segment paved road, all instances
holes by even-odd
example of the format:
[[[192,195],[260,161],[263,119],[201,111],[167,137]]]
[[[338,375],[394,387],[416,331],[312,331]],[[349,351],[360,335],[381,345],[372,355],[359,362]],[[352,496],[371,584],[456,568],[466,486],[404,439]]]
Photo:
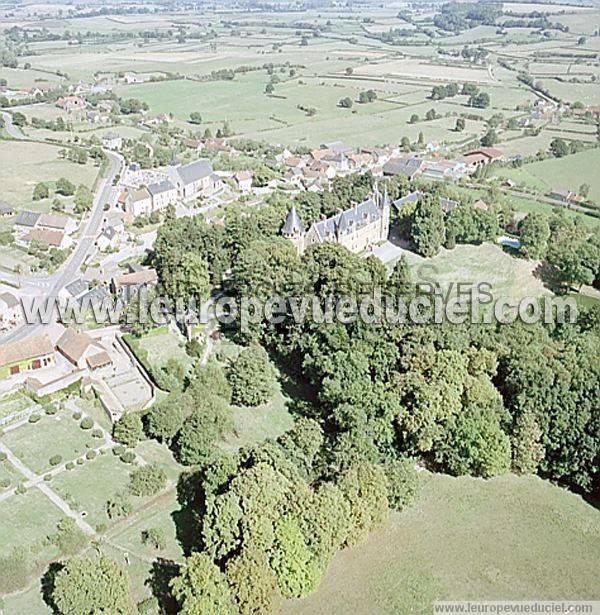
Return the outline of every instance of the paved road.
[[[5,112],[1,112],[2,119],[4,120],[4,126],[9,136],[15,139],[20,139],[25,137],[19,127],[15,126],[13,123],[11,114]]]
[[[99,233],[104,213],[104,205],[114,199],[115,190],[112,184],[116,175],[122,171],[123,159],[112,151],[106,151],[109,161],[109,168],[107,176],[101,182],[95,197],[90,217],[74,251],[62,267],[54,274],[45,278],[34,278],[35,284],[49,298],[56,298],[63,287],[79,277],[81,268],[89,254],[96,238]],[[0,343],[7,343],[21,340],[33,334],[41,328],[42,324],[27,324],[0,338]],[[0,273],[0,282],[9,277]],[[44,286],[44,282],[50,282],[49,286]],[[21,276],[22,283],[27,279]]]

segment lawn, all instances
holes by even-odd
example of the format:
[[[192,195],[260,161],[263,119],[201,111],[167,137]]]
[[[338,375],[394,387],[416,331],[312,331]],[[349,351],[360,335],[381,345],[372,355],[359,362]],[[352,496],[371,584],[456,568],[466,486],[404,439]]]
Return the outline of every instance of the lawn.
[[[423,473],[423,489],[416,504],[401,514],[395,513],[360,546],[339,552],[334,558],[317,592],[303,601],[287,601],[284,610],[285,615],[352,615],[412,613],[429,613],[434,600],[489,599],[600,599],[598,572],[600,565],[600,512],[575,495],[536,477],[519,477],[511,475],[485,480],[467,477],[456,478]]]
[[[192,359],[187,354],[183,346],[184,342],[183,338],[177,336],[165,327],[160,327],[151,331],[139,339],[139,346],[148,352],[148,361],[154,366],[159,368],[165,366],[170,359],[175,359],[182,363],[188,368],[192,363]]]
[[[14,495],[8,499],[0,502],[0,557],[8,555],[14,547],[29,547],[40,546],[39,543],[50,533],[55,530],[56,524],[62,517],[61,511],[41,492],[36,488],[31,488],[24,494]]]
[[[491,286],[485,289],[493,294],[494,298],[507,297],[518,299],[525,297],[537,297],[549,293],[540,280],[532,274],[538,263],[512,256],[505,252],[497,245],[486,243],[479,246],[469,245],[458,245],[452,250],[442,249],[436,257],[426,259],[411,252],[405,250],[415,282],[438,282],[445,291],[454,283],[452,295],[455,294],[458,282],[464,284],[463,290],[481,283],[487,283]]]
[[[54,478],[51,484],[52,488],[67,501],[76,510],[86,512],[86,521],[93,527],[108,523],[109,519],[106,513],[106,502],[116,493],[125,490],[129,480],[129,472],[134,466],[125,464],[110,451],[72,470],[63,472]]]
[[[35,424],[27,423],[5,434],[2,441],[29,469],[38,474],[42,474],[51,468],[49,458],[55,455],[61,455],[63,463],[79,457],[86,453],[88,443],[93,447],[99,446],[101,441],[91,437],[90,431],[80,429],[78,421],[74,420],[68,412],[64,411],[52,416],[42,415],[41,420]]]

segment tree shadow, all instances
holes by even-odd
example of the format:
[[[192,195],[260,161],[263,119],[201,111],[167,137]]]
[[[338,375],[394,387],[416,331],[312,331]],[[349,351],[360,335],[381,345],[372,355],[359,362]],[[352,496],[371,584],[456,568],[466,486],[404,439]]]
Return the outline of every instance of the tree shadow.
[[[171,592],[170,585],[170,581],[179,574],[179,565],[172,561],[163,558],[159,558],[153,562],[150,576],[145,583],[151,590],[154,597],[158,600],[161,612],[169,614],[178,612],[179,607]]]
[[[180,475],[177,487],[177,499],[181,509],[172,512],[171,516],[175,525],[177,539],[186,556],[201,548],[202,538],[202,531],[201,520],[205,510],[205,500],[202,488],[202,473],[198,472],[185,472]]]
[[[57,614],[60,612],[54,601],[54,597],[53,597],[55,586],[55,579],[57,574],[64,568],[64,562],[51,562],[41,579],[41,591],[42,597],[47,606],[51,609],[53,613]]]

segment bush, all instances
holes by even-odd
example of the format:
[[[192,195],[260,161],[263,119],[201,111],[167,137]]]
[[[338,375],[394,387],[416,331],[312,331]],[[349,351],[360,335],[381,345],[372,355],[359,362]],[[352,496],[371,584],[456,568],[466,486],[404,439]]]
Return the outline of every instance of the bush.
[[[93,425],[94,424],[92,419],[88,417],[84,417],[80,424],[81,429],[86,430],[92,429]]]
[[[103,433],[101,429],[94,429],[91,434],[93,438],[101,439],[103,437]]]
[[[120,455],[120,457],[121,461],[127,464],[130,464],[134,462],[136,458],[136,454],[131,451],[127,451]]]
[[[50,474],[45,474],[43,478],[44,481],[46,482],[50,482],[52,479],[52,475]]]
[[[0,462],[6,461],[7,457],[6,453],[2,452],[0,452]]]
[[[74,462],[70,461],[65,465],[65,468],[68,470],[72,470],[76,467],[75,466]]]
[[[10,479],[5,478],[0,480],[0,490],[4,490],[10,487],[11,483]]]
[[[53,404],[49,404],[45,406],[44,411],[45,409],[45,414],[51,416],[57,414],[58,410],[57,406]]]
[[[50,456],[49,462],[51,466],[55,466],[59,465],[62,461],[62,456],[60,455],[55,455],[51,457]]]
[[[88,450],[86,453],[86,458],[89,460],[95,459],[97,455],[95,451],[93,450]]]
[[[81,418],[82,414],[79,412],[74,412],[72,416],[73,419],[77,421],[79,421]]]
[[[83,458],[79,458],[76,460],[76,464],[78,465],[82,465],[84,464],[84,460]]]
[[[166,548],[166,540],[164,532],[161,528],[150,528],[142,531],[141,538],[142,544],[149,546],[157,550],[162,550]]]
[[[16,491],[17,494],[23,494],[27,492],[27,490],[26,486],[22,483],[17,486]]]
[[[126,447],[120,444],[118,444],[114,446],[112,450],[114,455],[119,456],[120,456],[126,451]]]
[[[156,464],[148,464],[133,471],[130,476],[129,490],[133,495],[140,496],[146,496],[155,494],[164,488],[166,484],[167,478],[163,469]]]
[[[41,416],[40,415],[36,413],[33,413],[29,416],[28,421],[28,422],[34,424],[41,420]]]

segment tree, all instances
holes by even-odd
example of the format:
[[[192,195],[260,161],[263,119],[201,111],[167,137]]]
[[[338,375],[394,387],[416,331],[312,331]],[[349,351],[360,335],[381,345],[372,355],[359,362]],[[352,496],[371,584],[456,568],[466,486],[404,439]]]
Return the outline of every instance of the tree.
[[[40,182],[34,187],[33,194],[33,200],[35,201],[44,199],[50,197],[50,191],[48,186],[45,182]]]
[[[418,202],[413,213],[411,228],[412,238],[416,251],[423,256],[428,257],[435,256],[438,252],[444,241],[445,227],[442,209],[437,197],[426,193]]]
[[[118,420],[113,429],[113,436],[115,440],[129,447],[134,447],[144,437],[143,430],[142,421],[139,413],[135,412],[127,412]]]
[[[390,508],[399,511],[403,509],[413,501],[419,489],[419,483],[414,460],[405,457],[401,457],[386,464],[384,469],[388,484],[388,498]]]
[[[150,528],[142,531],[141,540],[143,544],[151,547],[156,550],[164,550],[166,547],[166,539],[164,529],[157,527],[155,528]]]
[[[435,109],[432,108],[426,112],[425,119],[428,121],[434,120],[437,118],[437,114],[435,110]]]
[[[317,562],[307,546],[304,536],[296,520],[288,516],[280,519],[276,522],[274,532],[274,552],[271,557],[270,564],[277,578],[278,585],[282,595],[287,598],[299,598],[304,597],[315,590],[320,580],[320,571]]]
[[[202,117],[200,113],[196,111],[194,111],[190,113],[189,119],[189,123],[194,124],[201,124],[202,122]]]
[[[185,418],[184,407],[187,411],[189,397],[176,393],[170,395],[164,399],[153,404],[146,415],[147,429],[149,435],[162,441],[170,444],[180,430]]]
[[[91,209],[93,202],[93,195],[89,188],[83,185],[79,185],[76,190],[74,202],[76,212],[81,214]]]
[[[412,277],[408,260],[404,254],[396,263],[387,283],[386,287],[388,295],[396,299],[402,297],[408,301],[415,295],[415,284]]]
[[[584,183],[582,184],[581,184],[578,191],[580,196],[586,199],[588,198],[590,190],[590,186],[588,183]]]
[[[180,255],[178,259],[168,270],[163,272],[163,281],[168,294],[173,298],[181,298],[185,301],[189,301],[192,297],[200,301],[208,298],[210,281],[208,266],[205,259],[199,254],[188,252]]]
[[[80,529],[72,518],[65,517],[58,522],[56,532],[50,538],[51,542],[57,546],[62,555],[73,555],[83,549],[88,543],[87,537],[84,532]]]
[[[172,593],[179,604],[183,615],[219,614],[226,615],[234,615],[236,611],[233,600],[232,594],[225,575],[212,561],[206,553],[194,553],[187,559],[178,576],[171,580],[170,585]]]
[[[543,444],[541,443],[542,433],[541,429],[534,415],[531,411],[527,411],[519,415],[516,421],[511,440],[512,444],[513,467],[516,471],[524,474],[531,473],[535,473],[544,457],[545,450]]]
[[[548,247],[548,241],[550,237],[550,229],[547,218],[543,213],[532,212],[519,222],[518,229],[521,243],[520,252],[529,259],[541,259],[545,257]]]
[[[462,118],[457,118],[455,128],[456,133],[457,132],[461,132],[465,130],[466,124],[465,120]]]
[[[55,189],[57,193],[66,196],[71,196],[75,193],[76,189],[74,184],[67,179],[62,177],[57,180]]]
[[[226,567],[226,573],[241,615],[270,615],[278,611],[279,598],[277,590],[277,579],[264,554],[255,549],[242,549],[239,555],[229,560]]]
[[[495,130],[490,128],[486,133],[481,139],[481,145],[485,147],[491,147],[497,143],[499,139],[497,134]]]
[[[167,477],[165,472],[162,467],[154,463],[151,463],[135,469],[130,475],[129,488],[130,493],[137,496],[146,496],[153,495],[164,489],[167,481]]]
[[[265,93],[269,95],[273,93],[275,89],[273,84],[272,83],[268,83],[265,87]]]
[[[410,124],[414,124],[418,122],[419,120],[419,116],[416,114],[412,114],[410,117],[409,122]]]
[[[339,100],[338,106],[342,107],[343,108],[350,108],[353,106],[353,102],[351,98],[349,97],[345,97]]]
[[[197,406],[192,414],[185,420],[178,437],[179,457],[182,462],[187,465],[207,464],[214,460],[217,453],[214,446],[218,439],[232,429],[232,420],[231,409],[225,400],[205,392],[203,398],[196,400]]]
[[[569,154],[570,150],[568,145],[563,139],[559,137],[555,137],[551,142],[550,147],[551,153],[556,157],[563,157]]]
[[[274,369],[265,350],[256,344],[241,351],[237,358],[230,364],[227,373],[232,390],[232,401],[235,405],[256,406],[267,402],[275,392],[276,379]]]
[[[130,594],[128,577],[126,571],[114,560],[106,556],[74,558],[68,561],[55,577],[52,597],[60,613],[72,615],[88,615],[92,604],[94,611],[110,613],[117,615],[132,615],[137,612]]]
[[[486,108],[490,106],[490,97],[488,93],[484,92],[478,92],[471,94],[468,101],[468,105],[472,107],[481,108]]]
[[[14,112],[12,115],[12,122],[15,126],[22,127],[26,125],[27,123],[27,118],[23,113],[19,112]]]
[[[465,408],[453,418],[446,433],[446,437],[441,444],[436,454],[436,459],[451,473],[457,475],[470,474],[486,478],[508,472],[511,464],[511,457],[510,440],[500,427],[498,416],[492,407],[470,406]]]

